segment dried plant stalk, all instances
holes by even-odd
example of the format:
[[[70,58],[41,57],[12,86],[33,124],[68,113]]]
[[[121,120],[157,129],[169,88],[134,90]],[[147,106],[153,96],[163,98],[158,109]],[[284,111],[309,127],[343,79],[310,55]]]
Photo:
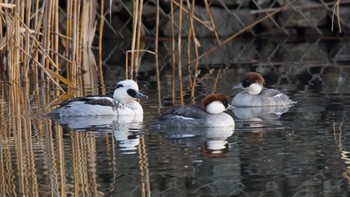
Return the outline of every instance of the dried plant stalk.
[[[104,2],[105,4],[104,0],[101,0],[100,5],[101,5],[100,16],[99,36],[99,50],[98,54],[99,54],[98,58],[99,72],[100,84],[102,92],[101,91],[102,95],[105,95],[106,93],[105,84],[103,74],[103,68],[102,51],[102,41],[104,24],[105,20],[105,16],[104,11],[105,13]],[[110,4],[111,3],[113,2],[110,0]],[[111,8],[113,6],[110,6],[110,10]],[[111,14],[111,11],[110,12]]]
[[[171,49],[172,53],[172,103],[174,104],[176,100],[175,80],[176,66],[176,57],[175,50],[176,52],[175,39],[174,22],[174,1],[172,0],[171,3],[171,30],[172,50]]]
[[[340,4],[340,0],[337,0],[334,5],[333,7],[332,22],[332,26],[331,28],[332,32],[334,29],[334,25],[335,17],[337,17],[337,21],[339,32],[342,33],[341,21],[339,20],[341,20],[340,17],[340,13],[339,9],[340,5],[338,4]]]
[[[179,7],[180,9],[178,23],[179,24],[178,31],[179,32],[177,37],[178,43],[177,41],[178,47],[177,46],[178,52],[178,74],[179,82],[180,100],[180,104],[183,105],[184,105],[183,91],[183,87],[182,70],[182,64],[181,57],[182,49],[181,51],[182,39],[182,33],[181,35],[182,29],[182,23],[183,5],[183,0],[180,0],[180,4]]]
[[[207,13],[209,16],[212,28],[214,32],[216,39],[218,43],[219,47],[221,47],[221,43],[217,30],[216,32],[216,28],[214,20],[210,11],[210,9],[209,5],[208,0],[203,1],[205,2],[205,5]]]
[[[40,89],[43,85],[54,84],[57,88],[56,95],[65,94],[65,88],[61,87],[62,83],[66,85],[68,91],[75,91],[79,85],[81,87],[83,81],[92,84],[98,84],[97,78],[90,75],[80,75],[87,69],[82,66],[90,65],[86,62],[94,62],[91,49],[96,23],[95,19],[96,15],[97,0],[88,0],[83,2],[79,1],[71,0],[66,1],[65,7],[60,7],[59,0],[47,1],[39,1],[41,0],[27,1],[13,0],[13,4],[7,3],[0,3],[0,23],[2,27],[0,30],[0,54],[6,67],[6,77],[11,85],[25,83],[25,88],[24,92],[28,95],[34,90]],[[17,97],[10,97],[16,105],[11,109],[29,107],[23,105]],[[88,70],[86,73],[96,73],[96,65],[93,66],[94,72]],[[90,51],[82,50],[87,47]]]
[[[188,45],[191,46],[191,41],[193,41],[194,51],[195,49],[195,55],[196,59],[198,59],[199,53],[198,49],[200,46],[200,45],[196,37],[194,25],[193,17],[195,9],[195,0],[192,0],[192,7],[191,9],[189,8],[191,11],[189,17],[190,15],[190,21],[191,31],[189,34]],[[192,71],[189,69],[189,78],[191,90],[191,100],[193,104],[195,101],[195,89],[197,81],[197,80],[198,67],[199,61],[195,61],[194,66],[194,70]],[[190,69],[190,64],[189,64],[191,56],[188,53],[188,69],[189,67]],[[189,2],[186,4],[190,5],[190,4],[189,0],[186,0]],[[193,37],[192,38],[192,39],[189,38]],[[192,76],[193,74],[193,78]]]
[[[159,32],[159,22],[160,18],[159,13],[160,6],[159,4],[159,0],[156,0],[156,8],[157,6],[156,15],[156,30],[155,47],[155,57],[156,75],[157,80],[158,98],[158,103],[159,109],[158,107],[159,111],[162,105],[161,98],[161,97],[160,72],[159,68],[158,55],[158,50]]]

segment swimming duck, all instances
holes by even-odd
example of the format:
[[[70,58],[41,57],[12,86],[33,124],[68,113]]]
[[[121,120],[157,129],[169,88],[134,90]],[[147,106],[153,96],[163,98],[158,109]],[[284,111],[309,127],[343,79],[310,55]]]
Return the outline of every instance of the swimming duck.
[[[143,114],[143,109],[141,105],[135,100],[138,98],[147,99],[147,96],[140,92],[138,86],[136,82],[132,80],[124,80],[117,83],[116,88],[113,93],[113,97],[101,96],[94,96],[80,97],[69,100],[63,103],[57,108],[48,115],[56,117],[69,116],[97,116],[110,115],[114,116],[121,115],[126,115],[130,116]]]
[[[249,72],[244,75],[242,82],[232,88],[240,88],[244,91],[236,95],[233,99],[231,104],[234,106],[254,107],[259,106],[289,106],[294,104],[297,102],[291,101],[287,95],[275,89],[264,88],[263,85],[265,81],[263,77],[260,73],[254,72]]]
[[[202,99],[202,107],[196,106],[189,106],[177,108],[173,108],[167,111],[158,118],[153,125],[155,125],[161,128],[169,128],[173,127],[177,128],[186,127],[199,127],[197,128],[206,127],[234,127],[234,121],[232,117],[223,111],[233,108],[228,102],[227,97],[223,94],[211,94]]]

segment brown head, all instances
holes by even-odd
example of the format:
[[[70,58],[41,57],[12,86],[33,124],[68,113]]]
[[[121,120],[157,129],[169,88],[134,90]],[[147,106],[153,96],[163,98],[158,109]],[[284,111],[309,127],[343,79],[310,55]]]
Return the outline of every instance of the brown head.
[[[247,93],[254,95],[259,94],[263,88],[263,85],[265,81],[263,77],[260,73],[254,72],[249,72],[245,74],[243,79],[240,84],[240,86],[244,88]]]
[[[202,100],[202,104],[205,111],[212,114],[217,114],[222,112],[231,107],[231,105],[229,105],[227,97],[223,94],[219,93],[220,94],[211,94],[207,96]]]
[[[265,81],[263,77],[260,73],[254,72],[248,72],[246,73],[245,73],[244,77],[241,83],[243,84],[241,85],[245,88],[249,87],[250,85],[254,83],[259,83],[257,84],[263,85]]]

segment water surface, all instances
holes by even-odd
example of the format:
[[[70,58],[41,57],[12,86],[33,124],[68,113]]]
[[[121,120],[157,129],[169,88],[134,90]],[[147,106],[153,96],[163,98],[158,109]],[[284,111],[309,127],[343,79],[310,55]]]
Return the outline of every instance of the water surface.
[[[242,73],[249,71],[263,71],[268,85],[286,92],[298,104],[289,108],[238,109],[227,112],[235,118],[236,125],[234,130],[220,129],[209,129],[155,130],[147,127],[161,112],[172,106],[169,73],[165,70],[162,74],[162,107],[159,106],[155,78],[140,77],[139,81],[141,90],[149,95],[149,99],[142,102],[145,113],[143,123],[126,123],[117,118],[70,118],[60,122],[36,116],[13,116],[7,114],[9,103],[5,97],[0,100],[2,104],[0,154],[0,196],[171,196],[348,196],[350,192],[349,126],[350,106],[350,67],[346,65],[328,66],[318,64],[314,66],[306,65],[282,65],[278,67],[246,66],[238,65],[205,67],[197,86],[194,99],[190,95],[190,89],[185,87],[185,103],[189,104],[200,101],[203,96],[213,90],[213,81],[218,80],[214,91],[226,93],[231,96],[235,93],[231,88],[233,84],[238,82]],[[112,91],[113,86],[107,86],[108,92]],[[111,80],[106,84],[115,84]],[[6,90],[5,84],[2,90]]]

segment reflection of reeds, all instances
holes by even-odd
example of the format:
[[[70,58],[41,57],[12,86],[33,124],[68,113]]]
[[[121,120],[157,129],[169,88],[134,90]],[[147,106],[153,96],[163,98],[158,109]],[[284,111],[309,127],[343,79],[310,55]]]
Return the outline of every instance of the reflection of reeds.
[[[150,197],[151,195],[150,180],[149,167],[148,158],[147,154],[145,141],[144,136],[142,137],[140,137],[140,143],[138,147],[139,159],[140,168],[141,176],[141,184],[140,182],[141,188],[141,192],[143,197]]]
[[[109,169],[112,171],[109,173],[115,175],[115,155],[114,142],[109,135],[104,136],[109,139],[105,141],[95,141],[102,138],[96,137],[94,133],[84,132],[72,132],[69,139],[64,136],[61,126],[53,125],[51,120],[27,118],[15,115],[1,121],[0,140],[0,192],[1,196],[65,196],[69,195],[78,196],[102,196],[106,189],[98,184],[97,177],[104,172],[96,170],[102,166],[105,171]],[[96,159],[98,155],[97,151],[107,153],[102,156],[111,162],[107,164]],[[114,185],[112,185],[109,190],[113,191]]]
[[[99,196],[96,183],[96,143],[94,134],[89,133],[71,132],[72,144],[72,156],[73,160],[72,162],[73,166],[74,190],[74,194],[77,196]]]
[[[37,126],[44,123],[40,121],[34,121],[30,119],[19,116],[12,116],[8,119],[8,122],[2,122],[2,129],[0,133],[1,139],[1,162],[1,177],[2,177],[0,193],[6,196],[16,196],[19,194],[33,196],[40,196],[50,194],[52,195],[58,192],[58,176],[56,173],[55,163],[57,160],[51,154],[51,145],[50,137],[46,138],[40,138],[41,136],[40,129],[36,130],[40,133],[37,133],[36,137],[32,137],[33,125]],[[39,173],[43,167],[48,167],[50,170],[50,178],[51,182],[47,182],[43,183],[43,174]],[[40,157],[47,158],[51,159],[35,160],[41,153]],[[48,130],[48,127],[43,128]]]
[[[337,130],[336,125],[336,124],[334,121],[332,126],[333,128],[334,140],[338,148],[341,158],[347,166],[342,173],[342,176],[348,181],[348,185],[350,185],[350,156],[349,158],[350,152],[348,151],[343,149],[345,149],[343,146],[343,138],[342,134],[343,134],[342,130],[343,122],[341,122]]]

